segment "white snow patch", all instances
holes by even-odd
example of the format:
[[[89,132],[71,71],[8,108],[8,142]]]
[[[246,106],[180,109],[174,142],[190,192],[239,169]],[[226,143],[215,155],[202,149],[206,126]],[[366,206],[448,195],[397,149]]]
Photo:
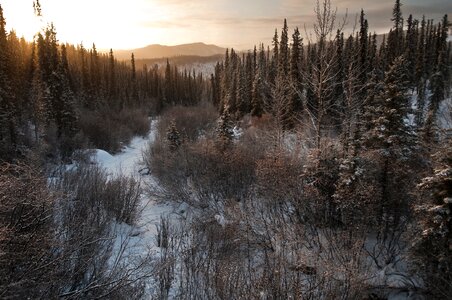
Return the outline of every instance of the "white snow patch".
[[[214,217],[215,219],[218,223],[220,225],[223,227],[225,227],[225,224],[226,226],[228,222],[227,221],[223,215],[216,214]]]
[[[110,164],[113,159],[114,159],[112,155],[106,151],[99,149],[94,149],[94,152],[92,158],[93,162],[99,163],[99,164],[104,166]]]
[[[119,260],[123,264],[134,264],[141,262],[151,262],[157,259],[160,251],[156,243],[157,231],[157,227],[162,217],[178,218],[175,212],[176,208],[167,204],[158,203],[153,199],[151,199],[142,191],[140,203],[138,208],[139,214],[138,220],[134,226],[122,223],[116,222],[112,225],[116,236],[111,258],[109,262],[110,266],[114,266]],[[155,179],[146,172],[142,172],[145,168],[142,162],[142,154],[148,145],[154,141],[156,134],[156,120],[151,121],[151,129],[147,137],[135,137],[120,153],[113,155],[103,150],[95,149],[91,158],[93,162],[104,168],[110,176],[130,176],[141,182],[143,186],[154,186],[157,184]],[[152,292],[152,282],[148,281],[146,284],[146,292],[150,298]]]
[[[448,130],[452,130],[452,98],[448,98],[446,99],[440,103],[440,106],[438,112],[438,125],[443,129]]]
[[[237,126],[234,126],[233,131],[233,136],[235,139],[239,139],[243,134],[243,129]]]

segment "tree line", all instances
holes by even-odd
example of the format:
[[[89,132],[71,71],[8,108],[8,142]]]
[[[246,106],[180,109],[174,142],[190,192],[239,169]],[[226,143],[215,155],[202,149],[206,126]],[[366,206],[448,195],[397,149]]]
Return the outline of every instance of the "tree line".
[[[238,53],[232,49],[226,51],[224,61],[218,63],[211,77],[212,93],[212,102],[217,106],[220,113],[226,112],[236,119],[248,114],[259,117],[264,113],[280,116],[285,129],[293,128],[295,124],[314,122],[314,129],[325,134],[332,131],[350,135],[350,120],[365,114],[370,107],[369,98],[377,95],[370,85],[380,85],[386,78],[385,73],[391,69],[399,58],[397,63],[402,64],[407,77],[403,87],[416,92],[418,96],[418,103],[414,113],[416,117],[415,125],[419,128],[430,127],[440,102],[445,98],[450,82],[450,74],[451,44],[447,42],[450,23],[446,14],[438,24],[424,16],[421,20],[415,19],[411,14],[406,21],[402,17],[400,1],[396,1],[392,17],[393,25],[388,34],[380,35],[370,32],[365,13],[362,9],[358,22],[358,29],[347,36],[342,25],[331,15],[322,15],[322,23],[314,29],[314,38],[303,39],[298,28],[294,29],[290,39],[288,26],[285,20],[279,37],[276,29],[271,48],[262,44],[247,53]],[[425,107],[427,99],[430,105]],[[359,123],[365,122],[358,118]],[[318,3],[317,11],[321,9]]]
[[[32,42],[18,37],[14,31],[6,33],[6,21],[0,6],[0,124],[1,156],[3,160],[23,155],[23,150],[31,145],[46,144],[54,144],[59,156],[69,157],[73,151],[85,144],[117,152],[121,142],[125,142],[136,134],[143,134],[147,132],[148,115],[158,113],[166,107],[173,105],[191,105],[200,101],[205,95],[207,87],[201,75],[189,70],[179,70],[168,62],[165,68],[144,65],[142,69],[137,70],[133,53],[130,62],[117,61],[112,50],[107,53],[99,53],[94,44],[90,50],[81,45],[59,44],[55,27],[51,24],[37,34]],[[115,131],[124,133],[114,138]]]

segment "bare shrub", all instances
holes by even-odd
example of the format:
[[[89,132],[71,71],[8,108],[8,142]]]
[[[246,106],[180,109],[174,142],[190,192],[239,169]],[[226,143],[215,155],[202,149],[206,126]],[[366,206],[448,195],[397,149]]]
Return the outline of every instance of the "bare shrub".
[[[214,207],[228,199],[240,201],[246,198],[249,189],[254,180],[254,166],[255,160],[252,152],[242,148],[232,148],[224,152],[219,151],[213,142],[201,141],[194,144],[184,144],[175,152],[168,151],[163,142],[156,142],[147,152],[144,156],[150,170],[156,177],[163,189],[158,191],[166,199],[178,202],[186,202],[200,208]]]
[[[148,116],[145,110],[139,109],[123,109],[119,114],[116,120],[125,126],[129,128],[133,135],[146,136],[150,128],[150,124]]]
[[[283,203],[287,201],[295,201],[300,195],[299,187],[300,187],[299,179],[302,173],[302,165],[300,161],[283,154],[273,153],[258,161],[257,166],[257,185],[259,196],[273,202]]]
[[[118,112],[106,110],[100,112],[84,111],[80,114],[80,128],[89,141],[97,148],[104,149],[111,152],[115,152],[121,149],[121,145],[128,142],[133,136],[138,135],[145,136],[149,130],[150,123],[147,115],[145,111],[137,109],[124,109]]]
[[[15,165],[3,163],[0,167],[0,292],[0,298],[16,299],[39,298],[45,295],[52,295],[50,291],[56,263],[52,257],[53,236],[52,221],[54,197],[47,188],[45,178],[34,168],[24,164]]]
[[[107,150],[118,150],[120,141],[118,136],[114,133],[116,129],[117,124],[114,124],[110,118],[106,116],[96,112],[87,112],[89,111],[80,113],[80,120],[79,120],[81,129],[91,143],[92,143],[94,147]]]
[[[140,194],[139,183],[132,179],[122,176],[117,178],[109,179],[106,173],[99,167],[95,165],[79,165],[73,170],[64,172],[54,179],[51,187],[60,194],[57,208],[59,212],[56,218],[59,265],[57,270],[59,278],[63,278],[57,289],[58,293],[68,299],[84,297],[93,298],[106,294],[114,298],[121,298],[130,293],[140,293],[140,280],[136,278],[141,271],[142,263],[136,264],[131,262],[125,263],[123,256],[127,247],[127,239],[123,241],[119,247],[121,251],[113,253],[116,237],[113,229],[116,222],[126,222],[133,225],[137,212],[138,198]],[[116,255],[114,265],[111,261],[112,254]]]
[[[155,274],[157,278],[158,284],[158,294],[160,299],[167,299],[172,285],[175,278],[175,262],[176,260],[175,255],[177,251],[174,242],[176,237],[173,229],[170,223],[170,220],[166,217],[161,217],[159,226],[157,224],[157,246],[161,249],[158,263],[157,274]]]
[[[203,103],[197,106],[187,107],[177,106],[170,108],[164,112],[160,118],[158,126],[158,133],[161,137],[165,135],[167,128],[169,128],[171,124],[170,123],[174,120],[176,127],[183,137],[191,141],[196,141],[199,137],[204,135],[213,129],[218,115],[215,108],[211,104]]]
[[[106,205],[108,210],[114,212],[117,221],[126,223],[132,226],[135,222],[137,217],[137,207],[139,203],[141,193],[140,182],[130,177],[119,175],[121,176],[109,180],[106,185]]]

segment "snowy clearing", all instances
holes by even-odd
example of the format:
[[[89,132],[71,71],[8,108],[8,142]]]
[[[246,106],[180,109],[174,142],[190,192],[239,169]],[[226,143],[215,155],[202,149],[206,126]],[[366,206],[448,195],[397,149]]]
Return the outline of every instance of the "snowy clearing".
[[[112,265],[119,261],[136,264],[152,262],[159,258],[160,249],[157,244],[157,228],[162,218],[175,217],[174,211],[177,209],[169,204],[158,203],[146,195],[145,188],[156,184],[154,178],[146,171],[145,167],[142,163],[142,153],[148,145],[154,141],[156,132],[157,120],[152,120],[149,134],[145,137],[136,137],[119,153],[114,156],[103,150],[95,149],[92,158],[92,162],[96,163],[104,168],[110,176],[116,176],[120,175],[125,176],[132,177],[140,182],[142,187],[140,204],[138,208],[139,214],[137,223],[134,227],[124,223],[116,223],[112,225],[116,236],[115,246],[110,261]],[[148,297],[152,294],[154,287],[152,280],[154,270],[152,266],[149,273],[144,274],[145,277],[151,278],[146,282],[146,293]],[[144,276],[142,273],[136,276]]]

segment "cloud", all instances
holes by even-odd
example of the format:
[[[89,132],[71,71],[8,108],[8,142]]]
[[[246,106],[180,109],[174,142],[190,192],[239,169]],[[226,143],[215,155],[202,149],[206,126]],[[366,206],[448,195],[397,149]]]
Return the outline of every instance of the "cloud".
[[[161,10],[166,13],[165,17],[141,21],[140,25],[149,28],[157,28],[163,31],[167,30],[176,39],[202,41],[241,48],[249,48],[260,42],[270,43],[275,27],[280,32],[284,18],[287,18],[290,30],[298,26],[304,36],[304,27],[310,32],[315,21],[314,10],[316,1],[290,0],[228,0],[146,0],[154,9]],[[356,23],[356,18],[363,7],[368,20],[371,32],[383,33],[388,31],[392,25],[391,18],[394,0],[337,0],[332,2],[332,7],[337,10],[337,19],[339,23],[348,12],[347,23],[345,29],[346,33],[350,33]],[[405,0],[402,8],[405,19],[410,13],[419,19],[423,14],[438,21],[446,11],[452,11],[452,1],[448,0]]]
[[[145,21],[139,22],[139,26],[153,28],[173,28],[188,27],[192,27],[192,25],[185,23],[187,22],[175,21],[159,20],[155,20],[153,21]]]

